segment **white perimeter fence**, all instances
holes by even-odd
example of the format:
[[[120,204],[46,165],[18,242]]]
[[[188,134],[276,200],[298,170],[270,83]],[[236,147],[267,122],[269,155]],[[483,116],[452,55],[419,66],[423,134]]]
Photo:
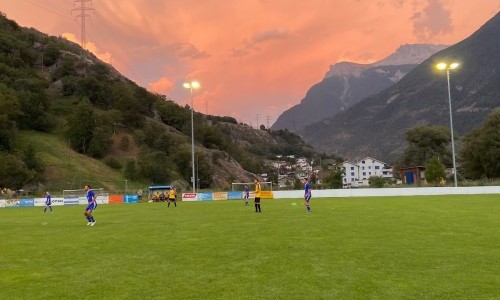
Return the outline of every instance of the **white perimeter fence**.
[[[315,198],[330,197],[378,197],[401,196],[439,195],[462,195],[485,194],[499,194],[499,201],[500,199],[500,186],[483,186],[479,187],[430,187],[408,188],[384,188],[348,189],[312,190],[312,195]],[[293,191],[273,191],[274,199],[287,198],[302,198],[304,194],[304,190],[295,190]]]

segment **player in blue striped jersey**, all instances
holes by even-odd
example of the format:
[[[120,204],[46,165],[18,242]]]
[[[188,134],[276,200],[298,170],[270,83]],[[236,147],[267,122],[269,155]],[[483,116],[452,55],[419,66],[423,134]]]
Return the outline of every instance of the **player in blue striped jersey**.
[[[312,212],[311,208],[309,203],[311,198],[311,188],[307,178],[303,178],[302,182],[304,183],[304,203],[308,212]]]
[[[48,207],[50,210],[52,214],[53,212],[51,205],[51,196],[49,192],[47,190],[46,194],[46,198],[44,210],[43,212],[45,213]]]
[[[246,184],[244,187],[244,198],[245,206],[249,206],[249,201],[248,203],[249,195],[249,188]]]
[[[84,185],[84,189],[86,192],[86,196],[88,203],[84,213],[88,221],[87,225],[90,226],[94,226],[96,222],[92,214],[95,209],[96,209],[97,205],[97,200],[96,202],[97,197],[94,192],[89,185]]]

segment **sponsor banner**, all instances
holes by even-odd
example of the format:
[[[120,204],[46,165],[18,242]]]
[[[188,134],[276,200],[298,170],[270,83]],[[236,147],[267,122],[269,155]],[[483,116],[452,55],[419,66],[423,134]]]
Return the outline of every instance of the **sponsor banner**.
[[[45,206],[45,204],[46,198],[35,198],[34,201],[34,206]]]
[[[4,200],[0,200],[0,208],[4,208],[6,204],[6,201]]]
[[[227,194],[227,198],[230,200],[238,200],[243,199],[243,192],[228,192]]]
[[[213,192],[212,194],[213,200],[227,200],[228,198],[228,193],[226,192]]]
[[[16,199],[9,199],[11,200],[6,200],[5,208],[6,207],[19,207],[20,203],[19,203],[20,201]]]
[[[254,191],[250,191],[249,194],[249,198],[255,198],[255,192]]]
[[[122,202],[127,204],[131,203],[138,203],[138,196],[136,195],[124,195],[124,202]]]
[[[182,201],[197,201],[197,194],[195,193],[183,193],[182,196]]]
[[[123,204],[124,202],[124,196],[122,195],[110,195],[109,198],[109,204]]]
[[[52,198],[51,201],[51,205],[54,206],[60,206],[64,205],[64,198]]]
[[[273,199],[273,192],[271,191],[261,191],[261,198],[264,199]]]
[[[78,205],[80,204],[79,200],[81,200],[77,197],[66,197],[68,198],[64,198],[64,205]]]
[[[78,204],[82,205],[86,205],[88,204],[88,200],[87,200],[86,196],[79,196],[78,199]]]
[[[213,200],[213,196],[212,193],[206,192],[202,192],[204,193],[198,193],[197,195],[197,199],[203,201],[209,201]]]
[[[34,198],[23,198],[25,199],[21,199],[19,204],[20,204],[21,207],[29,207],[34,206]]]
[[[97,196],[97,199],[96,200],[98,204],[109,204],[109,196],[107,195],[100,195],[102,196]]]

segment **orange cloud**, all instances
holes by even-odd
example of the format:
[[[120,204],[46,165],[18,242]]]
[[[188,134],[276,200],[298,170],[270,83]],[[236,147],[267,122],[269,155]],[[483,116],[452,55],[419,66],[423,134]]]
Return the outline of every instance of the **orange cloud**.
[[[172,81],[166,77],[163,77],[158,80],[154,82],[148,83],[148,89],[151,91],[161,94],[166,94],[172,91],[174,85]]]
[[[463,1],[451,0],[345,0],[328,1],[322,0],[235,0],[231,1],[209,0],[202,1],[101,0],[92,2],[95,11],[87,25],[88,39],[94,42],[88,48],[100,58],[111,63],[126,76],[151,90],[164,93],[181,104],[190,103],[189,94],[180,83],[190,80],[198,80],[202,85],[193,98],[197,110],[212,114],[237,116],[243,120],[255,120],[256,115],[276,114],[299,103],[311,86],[321,80],[331,64],[344,60],[365,63],[379,60],[394,52],[401,44],[426,41],[443,44],[455,44],[470,35],[499,11],[498,1],[486,0]],[[69,13],[74,6],[70,0],[31,1],[0,0],[2,11],[23,26],[32,27],[56,36],[62,35],[61,29],[79,36],[80,27]],[[68,39],[76,41],[75,36],[66,35]],[[62,8],[53,13],[55,7]]]
[[[92,42],[87,42],[86,45],[86,49],[91,52],[98,58],[103,61],[109,64],[113,64],[113,57],[111,53],[107,52],[101,52],[96,45]],[[62,33],[62,37],[66,38],[68,40],[76,43],[81,44],[81,42],[74,34],[70,33]]]

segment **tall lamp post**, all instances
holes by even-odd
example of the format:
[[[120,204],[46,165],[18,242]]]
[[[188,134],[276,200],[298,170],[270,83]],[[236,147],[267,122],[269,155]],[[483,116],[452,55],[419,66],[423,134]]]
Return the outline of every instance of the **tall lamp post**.
[[[191,124],[192,146],[192,175],[191,180],[193,189],[193,193],[196,193],[196,188],[195,171],[194,150],[194,117],[193,96],[193,89],[197,89],[200,88],[200,84],[196,81],[192,81],[192,82],[183,84],[183,87],[190,90],[191,108]]]
[[[451,97],[450,80],[450,70],[456,69],[459,65],[460,64],[455,62],[450,64],[445,63],[441,63],[437,64],[437,68],[440,70],[446,70],[447,77],[448,93],[450,120],[451,139],[452,149],[453,168],[454,180],[454,184],[456,188],[457,186],[457,171],[456,166],[455,151],[454,134],[453,130],[452,109]]]

